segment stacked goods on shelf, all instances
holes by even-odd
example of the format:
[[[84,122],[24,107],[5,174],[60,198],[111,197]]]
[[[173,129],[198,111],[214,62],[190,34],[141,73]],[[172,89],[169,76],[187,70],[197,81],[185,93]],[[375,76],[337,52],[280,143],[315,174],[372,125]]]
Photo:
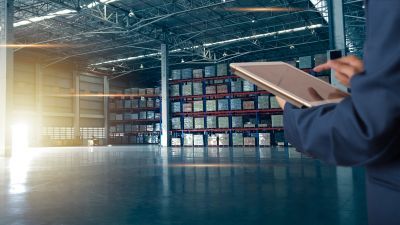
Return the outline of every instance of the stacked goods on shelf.
[[[124,96],[120,97],[110,97],[109,106],[110,115],[109,118],[109,133],[110,143],[115,144],[155,144],[159,143],[160,129],[160,88],[131,88],[123,90]]]
[[[283,129],[279,117],[282,113],[274,96],[265,91],[257,89],[255,85],[250,82],[237,77],[229,75],[228,64],[219,64],[215,66],[208,66],[203,69],[184,69],[179,72],[171,72],[177,76],[181,76],[181,80],[170,79],[171,100],[172,140],[175,146],[181,144],[181,146],[199,146],[203,145],[214,146],[265,146],[273,144],[275,132]]]

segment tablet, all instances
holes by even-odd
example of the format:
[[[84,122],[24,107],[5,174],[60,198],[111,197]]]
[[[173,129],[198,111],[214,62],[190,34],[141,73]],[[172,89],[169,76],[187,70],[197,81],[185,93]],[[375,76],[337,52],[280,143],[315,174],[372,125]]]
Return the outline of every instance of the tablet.
[[[337,103],[350,95],[321,80],[286,63],[282,62],[253,62],[251,63],[234,63],[230,64],[233,74],[238,76],[253,83],[259,87],[277,96],[281,97],[292,104],[298,107],[311,107],[329,103]]]

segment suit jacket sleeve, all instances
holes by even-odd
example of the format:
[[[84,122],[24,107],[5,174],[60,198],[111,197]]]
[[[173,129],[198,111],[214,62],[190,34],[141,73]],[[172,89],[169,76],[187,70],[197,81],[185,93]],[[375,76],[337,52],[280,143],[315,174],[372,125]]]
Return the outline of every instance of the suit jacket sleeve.
[[[399,155],[400,137],[400,0],[370,0],[367,6],[367,38],[364,51],[365,72],[356,76],[351,80],[352,94],[339,104],[331,104],[305,109],[299,109],[287,103],[284,112],[284,119],[286,138],[299,150],[329,163],[348,166],[382,163],[394,157]]]

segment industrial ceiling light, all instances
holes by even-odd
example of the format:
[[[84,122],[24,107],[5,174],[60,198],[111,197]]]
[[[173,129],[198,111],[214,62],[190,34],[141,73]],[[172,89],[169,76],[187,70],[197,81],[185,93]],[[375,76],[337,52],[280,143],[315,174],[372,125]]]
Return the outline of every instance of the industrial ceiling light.
[[[185,61],[182,57],[181,62],[182,63],[186,62]]]
[[[294,49],[296,47],[294,45],[290,45],[290,49]]]
[[[131,17],[135,17],[135,12],[134,14],[133,10],[130,10],[128,16]]]
[[[115,67],[112,67],[112,72],[115,72]]]
[[[140,69],[143,69],[144,67],[144,65],[142,63],[140,66]]]
[[[223,54],[223,57],[226,57],[227,55],[227,53],[225,51]]]

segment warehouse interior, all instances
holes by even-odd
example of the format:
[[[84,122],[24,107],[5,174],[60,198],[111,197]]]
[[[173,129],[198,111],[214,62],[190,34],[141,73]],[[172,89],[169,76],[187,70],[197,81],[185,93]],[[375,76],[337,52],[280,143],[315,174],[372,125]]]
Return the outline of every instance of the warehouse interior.
[[[283,61],[340,88],[333,72],[315,73],[312,68],[340,55],[356,55],[362,58],[365,35],[365,9],[363,0],[139,0],[0,0],[0,224],[306,224],[366,224],[364,172],[361,168],[336,168],[297,152],[285,138],[282,111],[273,95],[232,73],[229,63]]]

